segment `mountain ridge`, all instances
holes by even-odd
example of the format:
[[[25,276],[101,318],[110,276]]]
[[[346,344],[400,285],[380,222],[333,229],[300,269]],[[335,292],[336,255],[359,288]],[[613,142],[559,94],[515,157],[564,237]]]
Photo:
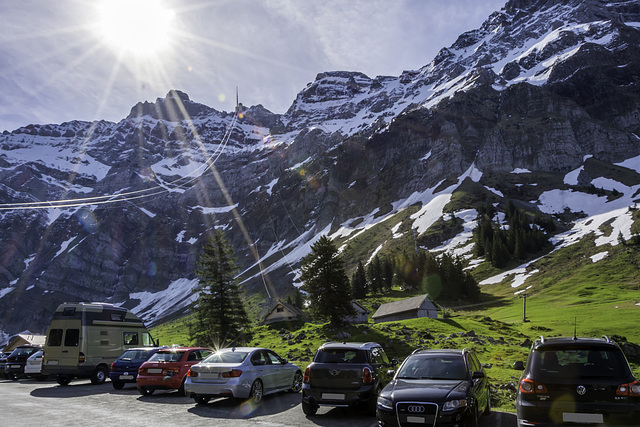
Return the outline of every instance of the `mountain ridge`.
[[[68,122],[58,125],[30,125],[0,135],[0,241],[4,242],[0,266],[0,332],[42,331],[57,303],[66,300],[105,300],[134,308],[150,323],[184,310],[193,299],[194,268],[199,248],[213,226],[235,231],[231,239],[243,268],[243,285],[248,293],[274,297],[287,295],[297,283],[296,264],[321,234],[329,234],[345,245],[369,228],[389,220],[405,231],[371,243],[369,256],[397,239],[410,239],[408,230],[418,229],[417,243],[426,247],[448,247],[446,242],[426,233],[440,218],[450,214],[473,227],[466,209],[445,212],[464,182],[473,182],[482,194],[471,196],[469,210],[484,197],[497,203],[512,198],[532,210],[544,210],[563,219],[569,230],[580,214],[565,215],[555,195],[573,198],[595,182],[605,191],[605,199],[588,199],[605,209],[620,190],[628,207],[635,201],[637,166],[615,166],[640,155],[640,98],[638,93],[640,12],[634,2],[586,1],[509,1],[503,9],[491,15],[479,29],[463,34],[422,69],[372,78],[358,72],[334,71],[320,73],[296,98],[285,114],[274,114],[260,105],[224,113],[191,100],[188,95],[176,89],[154,102],[139,102],[121,122]],[[600,178],[605,168],[626,167],[625,187]],[[418,211],[400,221],[401,213],[412,205]],[[25,315],[15,306],[19,305],[39,307]],[[607,165],[595,168],[592,158]],[[570,213],[577,207],[565,202]]]

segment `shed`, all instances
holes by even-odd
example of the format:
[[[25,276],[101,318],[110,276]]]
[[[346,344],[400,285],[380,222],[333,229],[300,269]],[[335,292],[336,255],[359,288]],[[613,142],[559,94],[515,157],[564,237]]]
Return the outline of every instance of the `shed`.
[[[262,318],[262,324],[270,324],[283,321],[299,321],[304,320],[304,313],[299,309],[293,305],[277,300],[271,308],[267,310],[266,314]]]
[[[350,316],[345,318],[346,322],[356,324],[368,323],[370,311],[355,300],[353,300],[352,305],[356,313],[356,316]]]
[[[30,345],[45,346],[46,337],[43,335],[23,334],[19,334],[9,338],[7,344],[4,348],[3,351],[7,352],[12,351],[16,348],[22,345]]]
[[[427,294],[418,296],[389,303],[383,304],[376,310],[372,317],[375,323],[394,321],[425,317],[432,318],[438,318],[438,308],[429,297]]]

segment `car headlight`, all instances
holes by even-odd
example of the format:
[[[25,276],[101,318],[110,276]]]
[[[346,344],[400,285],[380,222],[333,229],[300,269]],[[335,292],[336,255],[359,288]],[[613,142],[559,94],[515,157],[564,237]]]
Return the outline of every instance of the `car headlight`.
[[[443,406],[443,410],[446,411],[454,410],[460,408],[465,407],[467,406],[467,402],[464,398],[459,400],[453,400],[445,402]]]
[[[393,409],[393,402],[389,399],[385,397],[381,396],[378,396],[377,400],[377,404],[380,408],[388,411],[392,411]]]

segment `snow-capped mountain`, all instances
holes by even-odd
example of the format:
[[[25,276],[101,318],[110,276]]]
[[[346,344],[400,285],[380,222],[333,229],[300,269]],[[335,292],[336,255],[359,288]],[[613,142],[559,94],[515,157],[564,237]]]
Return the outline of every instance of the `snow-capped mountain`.
[[[629,206],[634,205],[640,185],[640,11],[638,1],[555,0],[511,0],[478,29],[464,34],[421,69],[373,79],[359,72],[324,72],[301,91],[285,115],[274,114],[259,105],[227,114],[198,103],[176,90],[153,102],[138,103],[121,122],[70,122],[57,125],[31,125],[0,135],[0,333],[42,332],[56,306],[63,301],[109,301],[133,308],[150,323],[182,312],[193,299],[195,261],[201,246],[214,226],[226,229],[243,268],[242,281],[247,293],[271,297],[286,296],[297,282],[298,262],[323,233],[340,240],[344,248],[376,225],[393,222],[390,232],[371,238],[367,258],[416,230],[420,246],[471,257],[470,236],[475,224],[475,204],[513,200],[530,210],[556,215],[566,230],[554,238],[558,245],[568,245],[588,232],[602,233],[603,244],[615,244],[617,235],[631,236]],[[536,268],[527,266],[513,273],[515,287],[521,287]],[[433,225],[454,217],[458,225],[434,234]],[[594,226],[609,223],[612,237]]]

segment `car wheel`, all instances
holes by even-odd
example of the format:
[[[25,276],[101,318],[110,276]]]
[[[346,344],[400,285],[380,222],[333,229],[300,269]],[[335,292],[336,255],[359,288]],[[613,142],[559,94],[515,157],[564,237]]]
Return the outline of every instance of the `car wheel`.
[[[107,371],[105,367],[103,366],[98,366],[95,370],[90,378],[92,384],[97,385],[97,384],[101,384],[105,382],[107,377]]]
[[[145,387],[141,386],[138,390],[139,390],[140,394],[144,396],[149,396],[153,394],[155,390]]]
[[[301,391],[302,387],[303,377],[301,372],[300,371],[296,371],[295,375],[294,373],[293,381],[291,389],[289,389],[290,392],[297,393]]]
[[[367,413],[374,416],[376,415],[377,403],[377,399],[380,394],[382,390],[382,386],[378,386],[376,389],[375,393],[371,396],[367,405]]]
[[[464,425],[466,427],[478,427],[479,423],[478,416],[478,411],[477,407],[474,407],[473,411],[471,416]]]
[[[207,404],[210,400],[212,398],[202,396],[194,395],[193,397],[194,401],[198,404]]]
[[[118,381],[112,381],[112,385],[114,389],[119,390],[123,389],[124,385],[124,382]]]
[[[307,402],[306,403],[303,399],[302,404],[302,409],[304,414],[308,416],[314,416],[317,412],[318,407],[317,406]]]
[[[65,376],[58,376],[56,380],[59,385],[63,386],[67,386],[71,381],[71,377]]]
[[[186,376],[185,376],[182,381],[180,386],[178,390],[178,394],[181,396],[186,396],[185,389]]]
[[[262,401],[263,395],[263,389],[262,382],[259,380],[255,380],[251,387],[250,394],[250,399],[251,399],[253,403],[258,404]]]
[[[491,410],[491,395],[489,391],[487,391],[487,404],[484,410],[483,415],[485,415],[486,416],[490,414]]]

